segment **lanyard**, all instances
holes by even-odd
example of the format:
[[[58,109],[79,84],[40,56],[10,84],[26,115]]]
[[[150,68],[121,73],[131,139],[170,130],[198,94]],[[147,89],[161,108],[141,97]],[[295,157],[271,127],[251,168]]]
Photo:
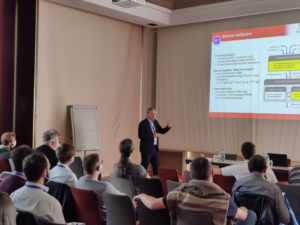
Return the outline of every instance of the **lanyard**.
[[[36,189],[40,189],[38,190],[44,191],[41,187],[34,185],[28,184],[24,185],[29,188]]]
[[[150,126],[153,133],[157,132],[156,131],[155,126],[153,121],[148,121],[150,122]]]
[[[66,168],[65,165],[64,165],[60,163],[58,163],[57,166],[59,167]]]

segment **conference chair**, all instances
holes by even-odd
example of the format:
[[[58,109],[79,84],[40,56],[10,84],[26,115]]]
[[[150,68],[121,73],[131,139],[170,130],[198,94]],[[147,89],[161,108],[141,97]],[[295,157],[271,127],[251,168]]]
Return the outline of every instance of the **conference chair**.
[[[249,209],[253,210],[256,214],[257,216],[257,220],[256,225],[277,225],[279,224],[279,220],[277,218],[274,207],[270,204],[269,200],[266,196],[258,195],[260,194],[246,193],[241,193],[237,191],[233,193],[234,197],[234,200],[239,207],[244,206]]]
[[[224,190],[228,193],[231,194],[233,186],[236,180],[233,176],[214,175],[213,178],[213,182],[218,185]]]
[[[69,167],[74,173],[77,177],[78,179],[84,175],[84,173],[82,161],[81,157],[77,156],[73,159],[75,160],[69,165]]]
[[[41,217],[39,217],[31,213],[26,211],[22,211],[18,210],[18,213],[16,219],[16,224],[19,225],[61,225],[63,224],[59,224],[53,223]]]
[[[177,182],[179,182],[178,174],[176,169],[159,168],[158,169],[158,175],[160,179],[163,189],[165,196],[168,193],[166,181],[169,180]]]
[[[293,210],[296,217],[297,221],[300,221],[300,206],[299,202],[300,196],[300,184],[287,184],[289,185],[283,184],[277,183],[277,184],[283,193],[285,193],[285,196],[288,200]]]
[[[77,215],[77,218],[78,222],[82,222],[86,224],[87,225],[101,225],[100,209],[99,205],[99,201],[95,192],[91,190],[84,190],[72,187],[71,190],[75,203]]]
[[[163,197],[163,189],[161,183],[159,179],[139,178],[136,178],[136,182],[138,193],[144,193],[157,198]]]
[[[8,160],[4,158],[0,158],[0,173],[4,172],[5,171],[10,172],[11,170],[11,168],[10,168]]]
[[[169,192],[175,189],[180,186],[180,183],[178,182],[167,180],[166,183],[168,192]]]
[[[71,190],[69,186],[65,184],[52,181],[49,181],[44,185],[50,188],[49,189],[48,194],[49,194],[57,199],[61,204],[65,220],[68,222],[72,222],[77,221],[76,212],[76,208],[74,199]]]
[[[140,200],[138,203],[137,211],[138,210],[139,225],[170,225],[170,220],[169,213],[167,209],[155,210],[151,210],[146,207]]]
[[[107,212],[107,225],[122,225],[120,224],[129,225],[135,225],[136,223],[134,208],[132,201],[130,197],[125,195],[121,195],[105,194],[104,197],[104,201],[106,206]]]
[[[115,176],[117,175],[110,174],[110,182],[116,189],[132,198],[135,196],[135,191],[133,182],[130,176],[129,176],[126,178],[122,178]]]
[[[211,215],[207,212],[194,212],[185,210],[178,207],[176,207],[176,212],[175,210],[176,218],[176,225],[200,225],[199,220],[200,222],[201,220],[201,225],[213,225],[213,223]]]

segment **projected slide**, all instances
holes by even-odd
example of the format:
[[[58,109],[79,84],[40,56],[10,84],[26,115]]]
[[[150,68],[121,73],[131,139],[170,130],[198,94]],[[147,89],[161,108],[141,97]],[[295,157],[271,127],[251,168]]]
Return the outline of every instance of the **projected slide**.
[[[211,71],[209,111],[209,117],[236,118],[255,118],[278,119],[300,119],[300,24],[285,25],[244,29],[212,33]]]

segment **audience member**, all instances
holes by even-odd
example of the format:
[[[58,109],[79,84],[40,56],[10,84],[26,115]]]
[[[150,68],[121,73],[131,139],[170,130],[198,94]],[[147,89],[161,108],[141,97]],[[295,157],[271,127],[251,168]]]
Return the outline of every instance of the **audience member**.
[[[119,149],[121,156],[120,160],[118,163],[114,164],[112,174],[118,176],[116,177],[126,178],[127,176],[136,177],[146,177],[147,173],[143,166],[135,164],[131,162],[130,157],[134,149],[134,147],[131,139],[125,139],[120,142]]]
[[[18,210],[28,211],[53,223],[61,224],[65,224],[62,208],[59,202],[53,197],[47,193],[48,189],[47,187],[43,185],[48,173],[50,165],[47,159],[43,154],[39,152],[35,152],[25,158],[23,170],[27,179],[26,185],[11,194],[11,198],[15,205]]]
[[[0,184],[0,190],[10,194],[16,190],[24,186],[26,182],[26,178],[23,172],[23,161],[26,157],[32,153],[33,153],[33,149],[30,147],[26,145],[21,145],[12,151],[12,159],[15,167],[15,171],[9,174],[12,174],[8,176],[4,178],[4,179]]]
[[[216,174],[226,176],[234,176],[236,180],[240,179],[242,177],[246,176],[250,174],[248,167],[248,162],[251,157],[255,155],[255,145],[250,142],[246,142],[242,144],[241,148],[241,152],[244,158],[244,162],[240,164],[237,164],[220,168],[214,168],[214,169],[213,173]],[[266,173],[265,172],[265,177],[269,182],[273,183],[277,183],[278,181],[271,167],[268,167]]]
[[[267,169],[266,161],[264,157],[259,155],[255,155],[249,160],[248,165],[249,170],[251,174],[241,178],[235,182],[233,189],[233,193],[237,191],[241,193],[252,193],[261,195],[265,196],[269,199],[271,206],[275,211],[273,211],[275,216],[279,219],[280,222],[284,224],[288,224],[290,219],[288,210],[285,204],[283,196],[278,186],[269,182],[264,179],[264,175]]]
[[[4,192],[0,192],[0,224],[3,225],[16,225],[16,217],[17,213],[14,205],[8,194]]]
[[[244,207],[238,208],[228,194],[217,185],[212,182],[212,175],[211,166],[208,160],[203,157],[198,157],[191,162],[191,174],[192,180],[188,183],[184,183],[178,188],[168,193],[167,197],[159,198],[158,199],[145,194],[141,194],[134,197],[135,201],[141,200],[146,207],[153,210],[165,208],[168,208],[171,220],[171,224],[176,224],[176,207],[195,212],[207,212],[211,215],[214,225],[224,225],[227,218],[233,218],[238,220],[236,224],[241,224],[254,225],[256,221],[256,214],[252,211]]]
[[[106,182],[99,181],[97,180],[99,175],[102,171],[102,162],[100,159],[98,154],[90,154],[85,157],[83,161],[83,165],[86,175],[81,177],[78,181],[76,186],[78,187],[76,188],[91,190],[95,191],[97,195],[99,203],[100,212],[102,223],[102,224],[106,225],[106,208],[104,204],[104,197],[103,197],[105,193],[120,194],[122,194],[120,192],[113,187],[110,183]]]
[[[69,166],[74,160],[75,154],[75,150],[73,146],[64,143],[58,146],[56,152],[57,157],[59,162],[58,163],[50,172],[50,175],[49,180],[61,183],[64,183],[72,187],[76,185],[77,179],[76,175],[72,172]]]
[[[60,133],[54,129],[52,129],[45,132],[44,131],[43,138],[44,144],[40,146],[35,150],[38,152],[42,152],[48,159],[50,163],[50,169],[52,169],[57,164],[58,160],[55,152],[57,147],[58,147],[60,141],[59,136],[60,138]]]
[[[11,132],[6,132],[2,134],[1,139],[0,153],[0,157],[3,158],[9,159],[11,156],[11,149],[15,147],[16,143],[15,133]]]
[[[295,166],[297,167],[292,168],[289,173],[288,182],[290,184],[300,184],[300,166]]]

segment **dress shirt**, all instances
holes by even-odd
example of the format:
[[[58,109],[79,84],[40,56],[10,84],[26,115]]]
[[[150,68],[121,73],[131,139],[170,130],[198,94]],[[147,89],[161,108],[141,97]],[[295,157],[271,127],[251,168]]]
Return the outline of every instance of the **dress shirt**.
[[[222,175],[227,176],[234,176],[236,180],[240,180],[239,179],[250,174],[248,167],[248,160],[246,160],[242,163],[229,166],[228,166],[221,168],[221,171]],[[268,167],[266,172],[265,175],[266,180],[267,180],[272,183],[277,183],[278,181],[271,167]]]
[[[64,224],[66,223],[63,215],[62,208],[59,202],[53,197],[47,193],[48,189],[46,186],[31,182],[26,182],[25,186],[13,192],[10,196],[16,208],[23,211],[28,211],[51,222],[59,224]]]
[[[68,166],[64,164],[60,163],[59,163],[50,171],[50,175],[49,180],[61,183],[64,183],[71,187],[73,187],[77,184],[76,183],[78,180],[76,176]]]

